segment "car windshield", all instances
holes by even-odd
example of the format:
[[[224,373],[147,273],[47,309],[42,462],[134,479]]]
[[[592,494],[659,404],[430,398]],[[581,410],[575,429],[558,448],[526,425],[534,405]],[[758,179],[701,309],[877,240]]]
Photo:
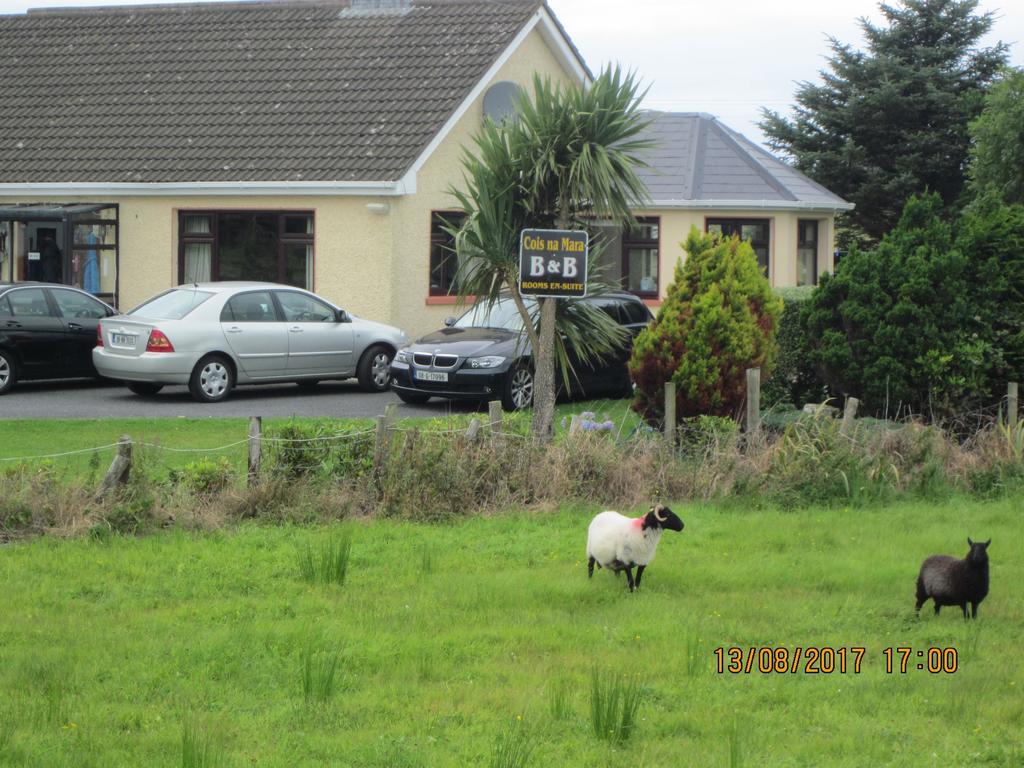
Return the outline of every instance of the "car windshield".
[[[131,310],[128,315],[155,319],[174,320],[181,319],[212,296],[212,293],[193,289],[177,288],[161,294]]]
[[[497,302],[489,307],[485,304],[478,305],[468,311],[457,320],[454,327],[461,328],[498,328],[513,331],[519,331],[523,329],[523,322],[514,301],[510,299],[505,299]],[[536,303],[528,300],[525,303],[528,311],[533,314],[536,308]]]

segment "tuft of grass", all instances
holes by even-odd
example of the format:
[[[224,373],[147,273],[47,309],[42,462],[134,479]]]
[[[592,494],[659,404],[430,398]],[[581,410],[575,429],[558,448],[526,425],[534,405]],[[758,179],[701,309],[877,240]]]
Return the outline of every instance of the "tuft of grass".
[[[705,653],[704,645],[700,637],[700,630],[697,628],[692,628],[688,631],[686,646],[686,673],[688,677],[693,677],[706,671],[708,667],[707,660],[708,656]]]
[[[328,702],[333,696],[337,686],[337,675],[340,662],[340,654],[337,650],[325,651],[319,651],[314,647],[314,643],[310,641],[306,645],[302,656],[301,679],[303,695],[306,704]]]
[[[12,717],[5,712],[0,715],[0,756],[7,751],[8,746],[12,743],[15,730],[15,724]]]
[[[631,736],[635,728],[639,709],[643,696],[643,689],[636,680],[616,673],[602,673],[595,669],[592,674],[591,697],[591,724],[596,737],[618,745],[624,744]]]
[[[558,682],[551,687],[549,693],[549,706],[552,719],[556,721],[565,721],[571,719],[572,713],[569,685],[563,680]]]
[[[435,558],[433,549],[428,546],[423,546],[420,550],[420,571],[422,575],[428,575],[433,573],[435,569]]]
[[[182,763],[182,768],[217,768],[225,764],[225,760],[221,751],[210,735],[191,722],[186,721],[183,726],[181,747]]]
[[[489,764],[490,768],[524,768],[528,765],[536,744],[531,735],[526,728],[520,715],[498,736],[493,748]]]
[[[342,529],[341,533],[318,543],[308,542],[298,551],[298,567],[303,580],[313,583],[344,585],[346,577],[351,553],[352,539],[350,530]]]
[[[738,718],[734,718],[728,730],[729,760],[728,764],[730,768],[742,768],[743,762],[742,733],[742,729]]]

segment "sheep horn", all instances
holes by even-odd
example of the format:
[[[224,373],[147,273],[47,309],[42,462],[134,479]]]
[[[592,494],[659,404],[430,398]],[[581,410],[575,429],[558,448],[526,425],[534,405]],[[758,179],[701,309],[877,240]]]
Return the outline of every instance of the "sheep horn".
[[[661,513],[664,508],[662,505],[656,505],[653,510],[655,517],[658,522],[665,522],[667,519],[667,515],[664,515]]]

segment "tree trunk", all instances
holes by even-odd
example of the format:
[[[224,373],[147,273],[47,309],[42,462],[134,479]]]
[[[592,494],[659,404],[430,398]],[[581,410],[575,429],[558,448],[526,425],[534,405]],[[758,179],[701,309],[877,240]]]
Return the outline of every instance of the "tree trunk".
[[[556,322],[556,298],[540,298],[539,335],[539,348],[534,349],[535,370],[532,431],[534,437],[544,442],[552,441],[556,394],[555,385],[555,344]],[[559,215],[556,225],[558,229],[565,230],[569,228],[570,219],[567,190],[561,188],[559,196]]]
[[[535,369],[532,430],[534,437],[546,442],[552,440],[555,402],[555,315],[557,298],[540,298],[540,319],[539,348],[535,349],[534,356]]]

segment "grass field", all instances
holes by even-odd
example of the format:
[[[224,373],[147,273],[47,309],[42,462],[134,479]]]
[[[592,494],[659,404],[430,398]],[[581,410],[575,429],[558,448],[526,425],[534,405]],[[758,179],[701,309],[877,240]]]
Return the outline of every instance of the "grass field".
[[[1018,766],[1023,763],[1024,677],[1020,641],[1024,610],[1024,544],[1020,498],[988,503],[907,504],[864,511],[762,512],[672,505],[687,524],[683,534],[666,534],[640,593],[629,595],[622,580],[602,571],[588,582],[583,554],[590,507],[474,518],[442,526],[381,521],[350,523],[351,559],[343,586],[303,580],[307,546],[344,542],[339,528],[249,527],[197,536],[174,530],[142,539],[38,540],[0,547],[0,766],[516,766],[514,744],[532,746],[532,766]],[[965,623],[956,609],[913,616],[913,585],[920,559],[937,551],[963,556],[967,536],[991,539],[992,589],[975,622]],[[717,674],[715,647],[803,646],[866,647],[860,674]],[[641,687],[637,726],[623,746],[596,739],[590,724],[591,680],[594,674],[620,673]],[[916,656],[906,674],[885,673],[883,647],[957,648],[959,669],[950,675],[916,670]]]
[[[121,435],[129,435],[141,448],[141,458],[151,470],[176,469],[205,455],[226,457],[237,472],[242,473],[246,468],[248,420],[238,418],[212,419],[162,419],[0,420],[0,471],[22,459],[51,462],[56,470],[73,477],[105,471],[116,451],[113,447],[97,453],[81,453],[59,456],[54,455],[116,444]],[[556,414],[556,430],[563,430],[561,419],[590,410],[602,421],[609,419],[615,421],[617,433],[626,434],[636,426],[640,419],[629,409],[630,400],[596,400],[558,404]],[[465,428],[474,414],[458,414],[431,418],[412,418],[399,420],[398,427],[416,426],[426,431]],[[263,419],[263,431],[270,431],[292,421],[309,423],[329,421],[315,418],[275,419]],[[373,419],[338,419],[338,423],[352,429],[374,427]],[[505,415],[505,419],[530,420],[528,414]],[[475,416],[486,422],[487,415],[485,410]],[[30,458],[52,456],[48,459]]]

